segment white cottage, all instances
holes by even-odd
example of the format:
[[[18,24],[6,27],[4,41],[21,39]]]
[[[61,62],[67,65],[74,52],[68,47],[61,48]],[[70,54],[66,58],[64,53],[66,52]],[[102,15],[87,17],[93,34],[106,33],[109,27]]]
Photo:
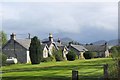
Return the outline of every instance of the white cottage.
[[[48,46],[49,53],[51,56],[54,50],[58,50],[61,49],[63,53],[62,53],[64,58],[67,60],[66,55],[68,52],[68,48],[66,46],[62,45],[61,41],[60,40],[59,38],[57,42],[55,42],[51,33],[49,35],[49,40],[41,42],[44,44],[47,44]]]
[[[49,55],[49,49],[47,45],[48,44],[42,44],[43,57],[43,58],[47,58]]]
[[[41,42],[43,43],[41,44],[46,44],[48,46],[49,50],[49,53],[51,56],[54,50],[58,50],[58,48],[55,43],[53,39],[53,37],[51,33],[49,35],[49,40]]]

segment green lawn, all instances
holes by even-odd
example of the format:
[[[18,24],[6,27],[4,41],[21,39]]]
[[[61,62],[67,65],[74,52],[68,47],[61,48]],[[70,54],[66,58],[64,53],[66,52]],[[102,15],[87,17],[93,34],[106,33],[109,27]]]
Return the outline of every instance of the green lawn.
[[[25,64],[18,64],[7,66],[2,67],[2,72],[3,70],[2,78],[3,76],[2,80],[71,80],[72,72],[72,70],[78,70],[79,72],[79,76],[80,80],[91,80],[89,79],[94,80],[92,79],[94,78],[98,78],[98,79],[102,77],[103,77],[103,66],[101,65],[108,63],[109,63],[113,60],[110,58],[97,58],[99,59],[84,60],[68,61],[57,62],[53,62],[41,63],[37,65]],[[97,79],[94,79],[95,80]]]

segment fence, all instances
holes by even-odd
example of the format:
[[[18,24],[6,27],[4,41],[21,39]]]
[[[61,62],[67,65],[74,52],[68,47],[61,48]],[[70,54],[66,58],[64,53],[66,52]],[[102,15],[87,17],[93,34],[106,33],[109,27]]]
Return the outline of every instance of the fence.
[[[99,78],[97,80],[120,80],[120,61],[118,61],[118,65],[117,65],[118,67],[116,67],[117,68],[117,77],[110,77],[110,75],[109,75],[109,65],[108,64],[105,64],[103,65],[103,78]],[[79,78],[80,76],[77,70],[72,70],[72,80],[79,80],[79,79],[82,80],[82,79]],[[99,65],[91,65],[91,66],[99,66]],[[87,66],[87,65],[86,65]],[[115,73],[114,73],[115,74]],[[83,80],[84,80],[84,79]],[[88,79],[89,80],[89,79]]]

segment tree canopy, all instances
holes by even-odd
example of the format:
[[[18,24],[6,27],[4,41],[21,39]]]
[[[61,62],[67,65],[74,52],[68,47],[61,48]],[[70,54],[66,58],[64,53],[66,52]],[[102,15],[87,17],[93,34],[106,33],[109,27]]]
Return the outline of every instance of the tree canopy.
[[[110,51],[112,53],[112,57],[115,59],[119,59],[120,61],[120,46],[115,46],[111,48]]]
[[[0,41],[2,44],[3,46],[7,41],[7,36],[5,32],[4,31],[0,31]]]
[[[74,61],[75,60],[77,55],[76,54],[73,50],[70,50],[66,56],[67,58],[67,60],[72,61]]]

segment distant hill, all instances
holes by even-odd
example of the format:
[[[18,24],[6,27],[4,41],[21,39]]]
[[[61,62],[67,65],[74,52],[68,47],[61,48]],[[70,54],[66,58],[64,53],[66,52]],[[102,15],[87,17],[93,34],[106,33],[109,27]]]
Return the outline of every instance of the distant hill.
[[[108,45],[109,45],[113,46],[118,45],[118,39],[116,39],[108,41]]]
[[[65,38],[61,38],[61,42],[66,45],[70,42],[73,41],[75,41],[70,38],[66,37]]]
[[[110,40],[108,41],[102,40],[94,42],[93,43],[93,44],[98,45],[106,44],[104,43],[107,42],[108,44],[108,46],[114,46],[118,44],[118,40],[116,39],[112,40]]]
[[[68,45],[68,43],[73,41],[77,43],[80,43],[68,37],[63,37],[65,38],[60,38],[61,42],[65,45]],[[46,38],[41,41],[48,41],[50,39]],[[54,39],[55,43],[58,39]]]
[[[50,39],[46,38],[41,41],[48,41]]]
[[[108,41],[102,40],[94,42],[93,43],[93,44],[98,45],[102,45],[106,43]]]
[[[106,43],[107,41],[109,47],[110,46],[114,46],[118,44],[118,40],[116,39],[112,40],[108,40],[110,41],[103,40],[101,40],[94,42],[92,42],[92,44],[97,45],[102,45]],[[78,43],[80,43],[68,37],[63,37],[65,38],[60,38],[61,41],[64,45],[68,45],[68,43],[74,41],[72,42]],[[46,38],[41,41],[48,41],[50,39]],[[54,39],[55,43],[58,39]]]

